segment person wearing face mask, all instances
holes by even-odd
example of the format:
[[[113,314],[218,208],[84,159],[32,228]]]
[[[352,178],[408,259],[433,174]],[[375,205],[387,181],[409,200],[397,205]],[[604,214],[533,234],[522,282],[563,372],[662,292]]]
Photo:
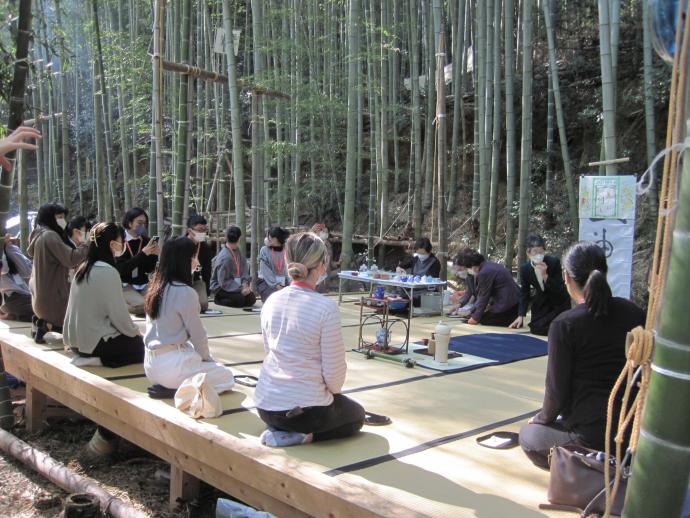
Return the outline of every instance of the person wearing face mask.
[[[189,216],[188,223],[187,237],[196,243],[197,249],[196,258],[198,262],[198,266],[193,273],[193,287],[199,296],[201,308],[201,313],[206,313],[209,307],[208,296],[210,292],[209,286],[211,277],[212,267],[212,261],[214,254],[214,250],[207,242],[207,221],[201,214]]]
[[[468,274],[473,276],[476,288],[476,299],[475,306],[467,323],[474,325],[478,324],[507,327],[514,321],[518,313],[519,289],[511,273],[504,266],[494,262],[485,260],[483,256],[473,249],[467,248],[459,252],[456,259],[459,266],[465,268]]]
[[[21,250],[17,245],[13,243],[13,238],[7,233],[2,242],[2,253],[0,257],[0,292],[2,299],[2,304],[0,308],[0,320],[17,320],[25,322],[31,322],[33,315],[32,300],[29,285],[32,268],[32,262]]]
[[[514,328],[521,328],[528,309],[531,304],[531,319],[529,325],[531,333],[543,336],[547,336],[551,322],[561,313],[570,309],[571,304],[562,275],[561,264],[557,257],[545,255],[546,243],[540,236],[531,235],[526,238],[526,252],[529,260],[522,265],[519,270],[520,284],[520,300],[518,316],[509,327]]]
[[[417,239],[414,245],[415,255],[413,262],[412,275],[426,276],[430,275],[434,278],[438,278],[440,274],[441,264],[432,252],[432,246],[430,240],[424,237]]]
[[[210,288],[215,296],[214,300],[216,304],[229,307],[252,307],[256,301],[256,297],[252,291],[250,285],[251,277],[248,263],[241,251],[238,244],[242,232],[239,227],[232,225],[225,230],[226,243],[223,248],[214,258],[212,262],[212,270],[210,282]]]
[[[477,295],[475,276],[468,274],[467,268],[460,264],[461,258],[460,254],[456,254],[453,260],[453,270],[456,277],[464,282],[464,291],[459,290],[454,292],[451,296],[451,303],[453,306],[451,313],[457,316],[465,317],[469,316],[474,309],[474,305]]]
[[[257,290],[264,304],[269,296],[287,285],[288,278],[287,273],[287,264],[285,260],[285,253],[283,249],[285,242],[289,235],[289,232],[279,226],[275,226],[270,228],[267,235],[268,245],[261,248],[258,259],[259,267],[258,275]]]
[[[82,244],[75,249],[65,244],[65,229],[67,225],[66,216],[68,212],[62,205],[55,203],[48,203],[39,208],[34,229],[29,238],[28,255],[33,261],[31,278],[29,284],[32,295],[32,304],[35,316],[33,320],[32,335],[37,343],[45,343],[44,336],[47,331],[61,332],[69,295],[69,271],[81,263],[88,253],[88,245]]]
[[[90,232],[88,254],[87,259],[77,267],[71,287],[63,328],[64,332],[63,339],[64,343],[79,355],[73,362],[76,365],[101,365],[114,368],[144,362],[144,343],[138,327],[132,322],[123,294],[119,273],[115,267],[115,260],[125,251],[121,230],[115,223],[97,223]]]
[[[144,316],[144,300],[149,280],[149,275],[154,272],[158,258],[159,250],[158,243],[149,239],[145,234],[148,223],[148,215],[142,208],[134,207],[127,211],[122,220],[122,226],[124,230],[124,239],[125,251],[116,261],[116,267],[120,274],[123,285],[123,293],[130,312],[138,316]]]
[[[66,243],[70,246],[75,249],[86,242],[87,226],[88,222],[86,218],[82,216],[75,216],[70,221],[66,229]]]
[[[322,282],[318,284],[316,289],[320,293],[325,293],[329,292],[333,279],[337,277],[337,271],[340,266],[340,261],[334,260],[333,246],[330,240],[330,233],[328,227],[323,223],[316,223],[311,227],[311,232],[315,234],[324,242],[329,258],[329,262],[327,265],[326,279]]]
[[[280,447],[346,437],[357,433],[363,425],[366,413],[360,404],[342,394],[347,368],[339,312],[335,301],[314,291],[317,285],[326,274],[328,259],[325,243],[313,232],[292,235],[286,242],[285,249],[288,275],[293,279],[289,286],[273,294],[262,307],[261,324],[265,354],[254,398],[260,416],[269,428],[260,435],[261,442],[267,446]]]

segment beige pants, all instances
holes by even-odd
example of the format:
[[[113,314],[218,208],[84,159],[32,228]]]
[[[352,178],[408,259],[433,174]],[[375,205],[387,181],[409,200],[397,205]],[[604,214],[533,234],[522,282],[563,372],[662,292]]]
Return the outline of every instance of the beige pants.
[[[206,285],[203,279],[198,279],[193,282],[193,287],[198,295],[201,308],[201,312],[203,313],[208,309],[209,305]]]
[[[129,312],[140,317],[144,315],[144,298],[147,292],[148,285],[142,290],[137,290],[130,285],[128,285],[122,288],[125,301],[128,307]]]

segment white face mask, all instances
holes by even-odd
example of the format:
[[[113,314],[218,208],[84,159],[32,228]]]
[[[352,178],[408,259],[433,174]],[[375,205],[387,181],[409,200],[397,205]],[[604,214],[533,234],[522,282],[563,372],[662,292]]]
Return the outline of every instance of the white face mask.
[[[194,238],[197,243],[205,242],[207,238],[207,236],[206,232],[201,232],[192,230]]]
[[[264,240],[264,245],[267,247],[271,246],[270,245],[270,239],[267,237],[265,237]]]
[[[532,263],[535,264],[542,263],[544,259],[544,255],[542,254],[536,254],[538,255],[533,255],[531,258]]]
[[[56,222],[59,227],[64,230],[66,228],[67,224],[66,220],[63,218],[56,218]]]
[[[429,258],[429,254],[419,254],[418,252],[417,256],[420,261],[424,261],[428,259]]]
[[[477,272],[473,269],[472,268],[468,268],[467,271],[468,274],[471,275],[476,276],[478,272]]]
[[[467,270],[458,270],[460,271],[456,271],[456,276],[462,279],[466,279],[468,275],[468,274]]]
[[[330,233],[323,231],[319,233],[319,237],[324,241],[328,239]]]

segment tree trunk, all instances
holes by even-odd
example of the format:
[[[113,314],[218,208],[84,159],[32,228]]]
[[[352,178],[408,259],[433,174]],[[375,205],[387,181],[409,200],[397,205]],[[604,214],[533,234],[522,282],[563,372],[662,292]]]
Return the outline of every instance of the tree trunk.
[[[514,103],[514,62],[513,35],[514,5],[513,0],[504,0],[504,54],[505,88],[506,136],[506,232],[505,265],[511,271],[514,254],[514,219],[515,183],[515,126]]]
[[[438,226],[438,245],[437,256],[441,266],[440,279],[446,279],[447,261],[448,257],[447,242],[448,231],[446,221],[447,201],[445,197],[447,190],[446,186],[447,166],[446,120],[445,71],[446,58],[445,53],[445,29],[443,19],[441,0],[434,0],[433,5],[435,25],[436,30],[435,35],[436,75],[435,79],[437,95],[436,112],[436,118],[437,180],[438,184],[436,192],[438,198],[436,202]]]
[[[188,154],[187,144],[190,121],[190,114],[187,109],[187,103],[189,88],[189,74],[180,74],[179,79],[179,93],[177,114],[178,122],[178,130],[176,136],[176,153],[175,183],[172,222],[172,233],[177,236],[184,234],[183,216],[185,191],[188,187],[185,182]],[[183,63],[189,63],[190,52],[189,38],[191,19],[191,8],[192,0],[182,0],[180,47],[179,60]]]
[[[644,1],[641,4],[642,8],[643,32],[643,80],[644,98],[646,141],[646,156],[647,160],[646,165],[650,166],[656,154],[654,110],[653,84],[653,72],[652,49],[650,34],[651,29],[650,14],[650,10],[648,2]],[[658,208],[656,184],[650,193],[648,197],[650,205],[650,214],[656,214]]]
[[[465,66],[465,48],[464,44],[465,22],[465,0],[458,0],[457,15],[458,20],[455,35],[453,54],[453,123],[451,143],[451,160],[449,184],[447,189],[448,195],[448,211],[454,211],[457,185],[458,170],[462,165],[462,152],[465,142],[460,138],[464,122],[461,118],[461,108],[463,104],[463,77]]]
[[[356,161],[357,153],[356,146],[358,117],[357,102],[357,90],[359,86],[359,55],[360,49],[359,38],[360,0],[350,0],[346,21],[347,27],[348,49],[348,72],[347,89],[348,95],[346,165],[345,194],[342,247],[341,254],[341,268],[346,269],[352,266],[353,262],[352,238],[354,227],[354,216],[356,177],[357,165]]]
[[[521,159],[520,182],[519,227],[518,236],[518,265],[526,260],[525,247],[526,238],[529,231],[529,221],[531,190],[530,184],[532,161],[532,66],[532,20],[533,0],[522,0],[522,26],[523,46],[522,59],[523,63],[522,94]]]
[[[64,37],[61,32],[59,37],[60,55],[60,107],[61,115],[60,119],[61,127],[61,159],[63,200],[67,207],[71,206],[70,166],[69,151],[69,130],[67,116],[67,102],[66,98],[67,84],[66,70],[67,68]],[[58,27],[62,27],[60,3],[56,0],[55,5],[56,20]]]
[[[500,31],[502,8],[501,0],[495,0],[494,15],[493,44],[493,81],[494,85],[493,94],[493,122],[492,153],[490,195],[489,205],[488,238],[490,242],[494,241],[496,234],[498,203],[499,177],[502,126],[501,123],[501,93],[500,89],[501,81],[500,54],[500,43],[501,39]]]
[[[608,161],[617,158],[616,154],[615,91],[615,79],[613,75],[613,68],[610,37],[609,0],[598,0],[599,18],[600,52],[603,112],[603,141],[605,154],[604,158]],[[617,175],[617,164],[605,164],[606,175]]]
[[[422,11],[426,18],[423,22],[426,29],[426,58],[427,62],[426,85],[426,92],[427,106],[426,110],[425,143],[424,153],[425,157],[424,168],[423,208],[430,209],[433,201],[432,194],[434,183],[434,172],[433,161],[435,144],[434,125],[434,119],[436,99],[435,82],[436,64],[434,34],[435,32],[434,24],[429,2],[422,2]]]
[[[99,66],[94,57],[93,66],[93,84],[94,118],[95,162],[96,189],[97,195],[97,210],[99,221],[106,221],[110,219],[112,211],[109,205],[110,196],[108,196],[104,173],[103,152],[103,127],[102,94],[97,79]]]
[[[570,216],[571,223],[574,225],[578,219],[578,208],[573,175],[570,158],[565,127],[565,121],[561,99],[559,81],[557,64],[556,59],[554,30],[552,26],[551,11],[547,2],[543,2],[543,7],[549,52],[549,66],[554,98],[559,135],[560,146],[562,155],[566,184],[566,190],[568,195]]]
[[[414,185],[412,189],[413,195],[413,203],[414,235],[416,239],[422,236],[422,185],[423,181],[421,163],[422,159],[421,114],[419,84],[419,75],[420,71],[419,62],[418,21],[418,3],[414,0],[409,0],[410,25],[409,23],[411,64],[410,68],[412,105],[411,114],[412,121],[411,144],[414,148],[413,156],[414,160],[413,171]]]
[[[149,206],[151,217],[149,232],[158,234],[159,236],[163,234],[164,226],[164,198],[162,177],[163,173],[163,102],[162,98],[163,82],[162,54],[163,50],[163,21],[165,14],[165,0],[154,0],[154,9],[153,54],[152,60],[153,72],[153,139],[155,145],[155,153],[152,157],[152,167],[155,171],[150,180],[156,179],[150,187],[150,194],[156,194],[150,198]]]

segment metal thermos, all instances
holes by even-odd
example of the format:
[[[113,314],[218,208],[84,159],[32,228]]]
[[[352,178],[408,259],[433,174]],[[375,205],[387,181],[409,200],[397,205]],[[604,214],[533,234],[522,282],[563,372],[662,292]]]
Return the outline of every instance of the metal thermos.
[[[439,321],[435,329],[435,340],[436,344],[434,356],[435,361],[441,363],[448,363],[448,349],[450,337],[450,327],[446,325],[443,321]]]

